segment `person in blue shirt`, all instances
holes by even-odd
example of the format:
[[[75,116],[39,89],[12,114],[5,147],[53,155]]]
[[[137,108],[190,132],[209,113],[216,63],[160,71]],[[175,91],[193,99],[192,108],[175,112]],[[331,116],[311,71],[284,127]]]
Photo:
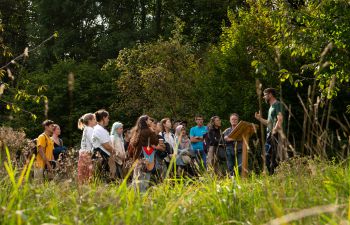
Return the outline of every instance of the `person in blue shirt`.
[[[202,118],[204,117],[199,115],[195,117],[195,119],[197,126],[191,128],[190,131],[190,139],[192,147],[192,151],[193,151],[198,161],[206,168],[206,154],[204,150],[204,136],[207,132],[207,127],[203,125],[204,119]]]

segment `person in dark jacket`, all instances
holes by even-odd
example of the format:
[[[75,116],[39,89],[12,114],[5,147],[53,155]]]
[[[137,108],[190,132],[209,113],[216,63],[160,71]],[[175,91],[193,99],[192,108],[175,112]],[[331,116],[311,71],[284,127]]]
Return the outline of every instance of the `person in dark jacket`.
[[[221,120],[219,116],[213,116],[210,120],[208,135],[208,143],[209,147],[208,152],[208,160],[207,158],[208,164],[209,169],[210,167],[217,171],[218,159],[218,153],[219,147],[223,147],[224,146],[222,133],[221,130]]]

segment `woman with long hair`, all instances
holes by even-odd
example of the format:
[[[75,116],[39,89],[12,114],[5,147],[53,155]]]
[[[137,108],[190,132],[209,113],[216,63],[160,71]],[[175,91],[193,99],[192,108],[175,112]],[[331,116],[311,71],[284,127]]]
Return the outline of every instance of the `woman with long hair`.
[[[134,161],[138,160],[134,170],[133,179],[133,186],[139,189],[140,192],[145,192],[149,185],[150,174],[154,167],[155,163],[154,156],[155,152],[154,149],[158,143],[158,138],[155,132],[150,128],[152,124],[150,117],[146,115],[141,115],[138,119],[132,131],[130,143],[128,152],[130,157],[132,157]]]
[[[207,145],[209,146],[208,153],[208,166],[209,166],[215,169],[216,160],[216,156],[217,150],[219,146],[220,142],[224,141],[223,140],[220,129],[221,127],[221,122],[220,117],[216,116],[213,116],[210,120],[208,135],[208,141]]]
[[[53,132],[52,137],[51,137],[54,143],[54,151],[53,149],[54,158],[56,161],[58,160],[60,155],[64,153],[65,153],[67,148],[63,145],[63,141],[62,140],[59,136],[60,136],[61,132],[60,126],[58,124],[54,124],[53,127]]]
[[[83,132],[81,142],[81,147],[79,151],[78,170],[78,183],[81,184],[88,182],[92,177],[93,172],[93,168],[92,159],[91,159],[93,151],[92,136],[93,132],[93,128],[96,124],[96,122],[95,115],[91,113],[88,113],[84,115],[78,120],[78,128],[82,130],[83,130]]]
[[[170,143],[169,144],[172,149],[172,151],[175,147],[175,137],[173,133],[171,132],[172,124],[170,118],[164,118],[160,121],[162,129],[162,130],[160,134],[162,136],[166,143]]]

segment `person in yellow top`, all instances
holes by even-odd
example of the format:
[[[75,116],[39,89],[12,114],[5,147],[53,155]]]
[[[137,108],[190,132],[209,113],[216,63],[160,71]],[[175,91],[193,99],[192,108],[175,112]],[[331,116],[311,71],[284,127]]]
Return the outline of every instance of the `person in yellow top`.
[[[37,137],[37,154],[34,166],[34,179],[39,181],[43,180],[44,176],[45,165],[47,168],[49,173],[52,173],[53,168],[52,167],[50,163],[50,161],[54,159],[53,152],[54,147],[54,143],[52,139],[50,138],[53,134],[54,122],[50,120],[46,120],[41,124],[44,128],[44,132]]]

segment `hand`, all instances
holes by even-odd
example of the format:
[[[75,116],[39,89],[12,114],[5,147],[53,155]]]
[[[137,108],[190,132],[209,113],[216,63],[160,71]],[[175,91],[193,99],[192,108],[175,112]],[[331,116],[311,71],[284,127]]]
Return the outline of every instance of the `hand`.
[[[46,165],[47,163],[47,168],[50,173],[54,172],[53,171],[53,169],[49,161],[47,161]]]
[[[260,110],[259,113],[255,112],[255,118],[260,121],[261,117]]]

